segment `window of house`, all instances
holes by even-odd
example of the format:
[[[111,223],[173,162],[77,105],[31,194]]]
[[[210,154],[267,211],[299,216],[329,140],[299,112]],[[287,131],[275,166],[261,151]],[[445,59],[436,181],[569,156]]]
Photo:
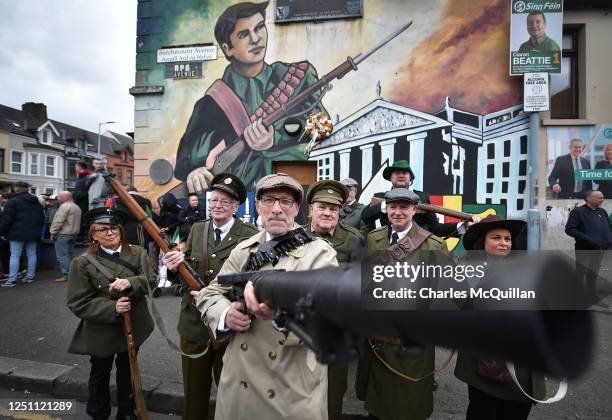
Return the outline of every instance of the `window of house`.
[[[52,135],[51,131],[47,129],[43,129],[41,133],[41,142],[45,144],[51,144],[52,142]]]
[[[133,185],[133,174],[132,170],[127,170],[127,178],[126,182],[128,186]]]
[[[29,153],[29,174],[32,175],[39,175],[39,154],[37,153]]]
[[[579,67],[578,63],[580,55],[579,52],[579,37],[582,27],[578,25],[564,25],[563,31],[562,50],[562,65],[560,74],[551,74],[551,118],[562,119],[575,119],[579,118]]]
[[[123,183],[123,174],[122,169],[118,168],[116,171],[116,175],[117,179],[120,183]]]
[[[0,148],[0,172],[5,172],[5,166],[4,162],[5,156],[5,149]]]
[[[23,152],[17,151],[12,151],[11,154],[11,172],[19,174],[23,173]]]
[[[45,168],[45,175],[50,177],[54,177],[57,176],[56,173],[56,166],[57,168],[56,161],[57,157],[55,156],[51,156],[47,155],[45,161],[46,161]]]

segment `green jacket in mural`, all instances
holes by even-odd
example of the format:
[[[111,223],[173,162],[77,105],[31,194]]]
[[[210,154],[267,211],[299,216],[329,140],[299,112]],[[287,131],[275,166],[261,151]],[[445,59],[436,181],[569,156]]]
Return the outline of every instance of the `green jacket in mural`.
[[[178,146],[175,173],[177,179],[185,180],[190,172],[199,167],[204,166],[208,155],[221,141],[225,140],[226,146],[242,133],[238,132],[245,117],[249,122],[259,117],[258,108],[273,97],[278,98],[272,107],[280,107],[278,103],[284,103],[290,98],[296,96],[319,79],[315,69],[309,62],[290,64],[277,62],[270,64],[264,63],[263,69],[257,76],[250,78],[238,74],[231,65],[226,67],[222,80],[225,89],[218,89],[217,81],[195,105],[186,130]],[[263,151],[253,151],[248,162],[242,161],[231,167],[229,171],[241,177],[248,190],[252,190],[258,179],[271,172],[273,161],[305,160],[304,149],[308,139],[303,138],[299,144],[298,137],[285,134],[282,120],[274,124],[274,144],[270,149]],[[321,94],[317,91],[303,103],[290,111],[289,114],[297,114],[297,118],[305,123],[308,114],[315,112],[326,112],[321,104],[316,104]],[[239,100],[243,109],[228,104],[225,86],[229,87]]]
[[[356,381],[356,391],[359,398],[365,400],[365,407],[368,412],[378,418],[388,420],[421,420],[429,417],[433,410],[433,375],[425,376],[434,370],[435,349],[433,345],[414,342],[403,342],[393,339],[376,339],[370,339],[379,356],[393,369],[413,378],[424,378],[417,382],[409,382],[391,371],[378,360],[369,346],[362,357],[360,357]],[[445,240],[430,234],[418,248],[401,261],[416,265],[421,263],[445,265],[450,261]],[[369,233],[367,237],[368,254],[383,252],[389,248],[390,226],[384,226]],[[413,238],[418,234],[419,225],[414,221],[408,233],[409,238]]]
[[[557,43],[545,34],[543,34],[534,41],[532,38],[520,45],[518,52],[525,53],[535,51],[545,53],[557,51],[561,51]]]
[[[217,274],[230,253],[239,242],[254,235],[258,232],[255,226],[243,222],[239,219],[235,219],[233,224],[228,233],[219,244],[215,246],[212,231],[213,226],[212,219],[207,219],[211,222],[206,236],[208,240],[208,255],[205,257],[203,248],[204,228],[206,221],[195,223],[192,228],[184,251],[187,259],[194,269],[202,278],[207,277],[212,280]],[[192,342],[204,345],[208,344],[208,334],[206,326],[202,321],[200,313],[192,303],[193,298],[189,293],[185,293],[182,298],[181,307],[177,329],[181,336]],[[208,273],[204,272],[204,258],[208,259]]]
[[[127,346],[122,317],[116,314],[116,301],[119,297],[117,293],[109,294],[109,281],[100,271],[83,256],[79,256],[72,261],[68,278],[67,303],[69,309],[78,317],[80,321],[69,348],[70,353],[90,355],[96,357],[109,357],[118,353],[127,351]],[[140,275],[135,275],[128,268],[104,258],[98,258],[101,264],[118,278],[127,278],[132,286],[132,295],[133,307],[130,311],[135,345],[140,347],[153,330],[154,324],[147,307],[146,298],[149,288],[155,287],[156,279],[149,265],[145,249],[131,244],[132,255],[125,249],[121,250],[120,258],[138,268]]]

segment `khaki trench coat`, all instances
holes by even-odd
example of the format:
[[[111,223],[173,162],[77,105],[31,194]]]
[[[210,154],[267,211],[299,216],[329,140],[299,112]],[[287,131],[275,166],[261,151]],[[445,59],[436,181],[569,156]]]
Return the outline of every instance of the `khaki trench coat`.
[[[216,419],[228,420],[253,419],[327,419],[327,367],[318,363],[313,352],[306,347],[291,333],[286,336],[274,328],[271,321],[253,319],[250,330],[243,333],[234,333],[230,339],[223,358],[223,367],[217,394]],[[336,253],[328,243],[321,239],[316,239],[293,251],[278,262],[274,267],[269,263],[263,266],[260,270],[283,269],[290,271],[298,271],[337,266]],[[219,286],[216,279],[198,295],[197,306],[215,333],[221,316],[231,302],[224,296],[228,289]],[[218,275],[242,272],[245,266],[250,252],[255,250],[259,244],[266,240],[264,231],[236,245]]]

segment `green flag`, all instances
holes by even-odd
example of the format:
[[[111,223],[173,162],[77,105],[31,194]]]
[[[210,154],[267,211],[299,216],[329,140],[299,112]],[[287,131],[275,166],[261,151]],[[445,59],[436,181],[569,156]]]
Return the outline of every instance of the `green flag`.
[[[175,231],[172,238],[171,243],[177,244],[179,243],[180,231],[178,226],[175,230]]]
[[[148,218],[153,219],[153,214],[150,207],[148,206],[149,205],[145,206],[145,211],[148,217]]]

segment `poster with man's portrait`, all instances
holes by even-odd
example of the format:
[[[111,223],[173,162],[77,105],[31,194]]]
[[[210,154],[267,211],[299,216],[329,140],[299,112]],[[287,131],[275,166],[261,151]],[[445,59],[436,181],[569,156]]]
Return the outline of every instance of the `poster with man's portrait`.
[[[550,1],[534,0],[511,0],[510,64],[510,75],[518,75],[535,72],[561,73],[563,18],[563,0]]]
[[[590,190],[601,190],[605,198],[612,198],[612,125],[599,125],[588,127],[552,127],[547,129],[548,143],[547,178],[547,199],[582,199],[585,191]]]

